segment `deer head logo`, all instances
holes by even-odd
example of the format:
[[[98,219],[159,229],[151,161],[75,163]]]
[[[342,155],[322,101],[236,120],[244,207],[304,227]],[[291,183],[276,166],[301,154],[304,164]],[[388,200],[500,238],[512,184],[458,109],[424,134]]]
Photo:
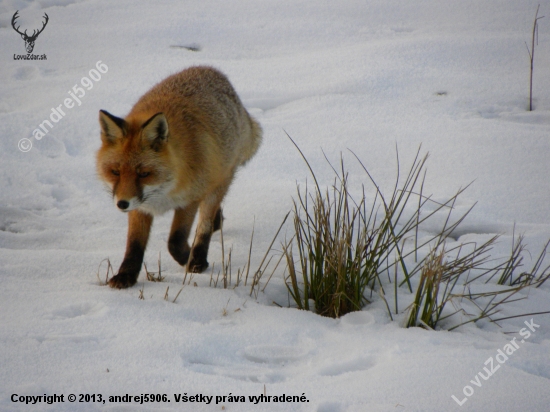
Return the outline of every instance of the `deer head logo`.
[[[19,16],[18,15],[18,11],[16,11],[12,18],[12,26],[17,33],[19,33],[25,42],[25,46],[28,53],[32,53],[36,39],[38,36],[44,29],[47,24],[49,19],[48,15],[44,12],[44,18],[45,20],[41,29],[37,30],[33,30],[33,34],[29,36],[26,29],[24,32],[19,31],[20,25],[16,27],[16,20]]]

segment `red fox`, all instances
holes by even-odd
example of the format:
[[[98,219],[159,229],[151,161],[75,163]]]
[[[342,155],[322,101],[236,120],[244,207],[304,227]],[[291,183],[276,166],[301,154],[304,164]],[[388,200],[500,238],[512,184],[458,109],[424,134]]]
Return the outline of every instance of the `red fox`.
[[[97,154],[97,169],[100,179],[104,181],[111,192],[117,207],[128,214],[128,230],[125,256],[117,274],[108,281],[112,288],[128,288],[137,282],[154,216],[175,209],[168,242],[168,249],[173,258],[191,272],[200,273],[208,267],[207,254],[212,233],[220,228],[223,217],[220,205],[232,181],[238,167],[245,164],[257,151],[262,139],[262,130],[258,122],[249,115],[226,76],[211,67],[192,67],[166,78],[143,95],[124,119],[116,117],[103,110],[99,112],[102,145]],[[188,237],[198,209],[199,219],[193,246],[189,246]]]

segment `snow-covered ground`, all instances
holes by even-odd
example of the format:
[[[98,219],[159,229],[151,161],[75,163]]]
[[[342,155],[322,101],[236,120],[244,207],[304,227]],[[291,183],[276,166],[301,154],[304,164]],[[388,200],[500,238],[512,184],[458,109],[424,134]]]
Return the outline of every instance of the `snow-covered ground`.
[[[264,128],[264,141],[255,158],[238,175],[224,204],[225,251],[231,246],[234,271],[247,262],[250,234],[255,226],[252,268],[257,266],[286,213],[291,209],[297,184],[312,178],[285,131],[300,145],[324,186],[334,178],[321,150],[336,164],[343,152],[354,185],[366,184],[366,177],[347,149],[357,154],[383,188],[391,188],[395,178],[397,144],[402,167],[409,165],[421,143],[422,153],[430,152],[425,192],[443,200],[474,180],[457,204],[458,213],[478,202],[458,234],[470,241],[484,241],[492,234],[503,234],[493,257],[509,254],[513,229],[524,234],[532,256],[524,258],[529,268],[550,236],[550,15],[541,21],[535,55],[534,112],[527,112],[531,29],[538,1],[343,0],[333,1],[264,0],[159,2],[80,0],[3,0],[0,8],[0,411],[140,410],[239,411],[548,411],[550,402],[550,314],[505,320],[498,326],[484,320],[449,332],[402,328],[405,304],[393,323],[379,298],[362,310],[335,320],[290,308],[281,270],[261,293],[251,298],[248,287],[226,289],[209,287],[210,273],[198,275],[179,294],[185,271],[169,256],[166,246],[171,214],[156,219],[145,260],[150,270],[156,270],[160,252],[165,282],[146,282],[143,270],[136,287],[118,291],[98,284],[98,266],[107,257],[117,269],[125,250],[126,216],[117,211],[95,176],[95,153],[99,147],[98,109],[124,116],[143,93],[166,76],[194,64],[213,65],[227,74],[247,107]],[[521,294],[528,298],[509,304],[501,316],[550,310],[550,284]],[[98,79],[85,84],[90,88],[39,141],[32,132],[71,96],[73,86],[92,75]],[[27,61],[13,57],[26,54],[23,41],[10,25],[17,9],[21,28],[39,28],[45,12],[50,21],[36,40],[34,55],[47,54],[47,60]],[[108,396],[166,394],[170,403],[111,403]],[[65,403],[26,405],[17,401],[44,394],[63,394]],[[253,402],[263,395],[291,395],[306,402]],[[221,242],[215,234],[209,255],[211,265],[221,266]],[[182,403],[183,396],[202,395],[212,403]],[[516,351],[505,359],[499,353],[515,337]],[[99,61],[107,66],[100,78],[90,72]],[[519,334],[526,321],[532,326],[529,339]],[[78,403],[80,394],[95,395],[95,401]],[[540,15],[550,14],[550,3],[542,1]],[[77,403],[69,403],[68,394],[77,394]],[[280,238],[291,232],[288,224]],[[438,228],[425,226],[426,234]]]

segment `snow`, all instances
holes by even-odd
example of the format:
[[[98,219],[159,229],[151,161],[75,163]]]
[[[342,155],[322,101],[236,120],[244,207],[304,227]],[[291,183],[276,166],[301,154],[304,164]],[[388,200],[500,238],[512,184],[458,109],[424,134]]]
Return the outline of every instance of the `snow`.
[[[524,233],[531,255],[525,261],[530,268],[550,235],[550,71],[550,37],[547,19],[541,20],[535,57],[534,112],[528,112],[529,57],[524,42],[529,43],[537,1],[500,0],[445,2],[435,0],[299,1],[279,0],[118,2],[57,0],[0,1],[0,293],[0,411],[190,410],[199,411],[480,411],[547,411],[550,400],[550,314],[511,318],[496,325],[485,320],[450,331],[401,327],[409,292],[400,290],[400,313],[393,322],[377,295],[363,310],[334,320],[291,308],[280,270],[257,297],[245,286],[227,289],[210,287],[210,272],[195,276],[180,292],[185,271],[169,256],[166,246],[171,214],[156,219],[145,259],[149,270],[156,271],[160,252],[164,282],[146,282],[143,270],[136,287],[117,291],[99,284],[97,273],[104,279],[107,257],[117,270],[125,249],[126,217],[116,210],[95,174],[95,153],[99,147],[98,109],[123,117],[142,94],[163,78],[191,65],[212,65],[227,74],[248,109],[264,128],[264,142],[254,159],[240,171],[224,203],[225,250],[232,246],[233,274],[247,262],[250,235],[254,226],[253,269],[258,265],[296,195],[296,183],[312,182],[307,168],[285,133],[289,134],[303,150],[324,186],[334,179],[321,151],[335,164],[343,154],[353,183],[359,187],[367,179],[348,149],[353,150],[384,189],[391,188],[396,175],[396,145],[402,167],[409,166],[418,148],[430,154],[425,192],[444,200],[473,181],[456,205],[458,214],[478,202],[459,232],[457,241],[483,241],[494,234],[503,234],[492,255],[499,258],[509,253],[513,233]],[[32,133],[100,61],[109,68],[39,141]],[[34,53],[48,55],[43,61],[14,60],[12,55],[25,54],[24,43],[11,27],[11,18],[18,9],[22,27],[40,27],[44,11],[49,15],[48,25],[36,40]],[[550,283],[521,293],[526,299],[508,304],[502,317],[550,310]],[[67,402],[68,394],[101,394],[105,400],[114,395],[166,394],[171,403]],[[489,379],[478,379],[488,364],[515,337],[519,347]],[[64,395],[64,403],[27,405],[11,401],[12,396]],[[306,396],[308,402],[252,403],[248,397],[264,395]],[[214,235],[209,256],[210,265],[221,266],[220,235]],[[212,403],[176,403],[174,395],[211,395]],[[538,326],[522,344],[519,332],[531,320]],[[17,142],[29,138],[33,149],[22,153]],[[550,13],[549,4],[542,1],[540,16]],[[246,403],[230,402],[228,396],[246,397]],[[279,240],[289,236],[291,228],[287,223]],[[422,228],[428,234],[437,231],[437,224]]]

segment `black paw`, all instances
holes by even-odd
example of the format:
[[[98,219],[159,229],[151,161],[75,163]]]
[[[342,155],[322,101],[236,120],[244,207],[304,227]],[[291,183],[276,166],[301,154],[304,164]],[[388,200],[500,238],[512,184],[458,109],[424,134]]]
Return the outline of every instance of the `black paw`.
[[[208,268],[209,264],[206,259],[194,259],[194,258],[189,261],[187,268],[188,272],[195,273],[201,273]]]
[[[134,273],[122,272],[109,279],[108,283],[110,287],[120,289],[124,289],[133,286],[137,281],[139,273]]]
[[[171,255],[180,265],[185,266],[189,259],[190,252],[190,248],[188,244],[187,244],[185,232],[180,229],[172,234],[169,240],[168,244],[168,248]]]
[[[181,250],[175,251],[171,250],[169,247],[169,251],[172,256],[181,266],[185,266],[188,262],[190,254],[190,251],[188,247],[187,250],[179,251]]]

